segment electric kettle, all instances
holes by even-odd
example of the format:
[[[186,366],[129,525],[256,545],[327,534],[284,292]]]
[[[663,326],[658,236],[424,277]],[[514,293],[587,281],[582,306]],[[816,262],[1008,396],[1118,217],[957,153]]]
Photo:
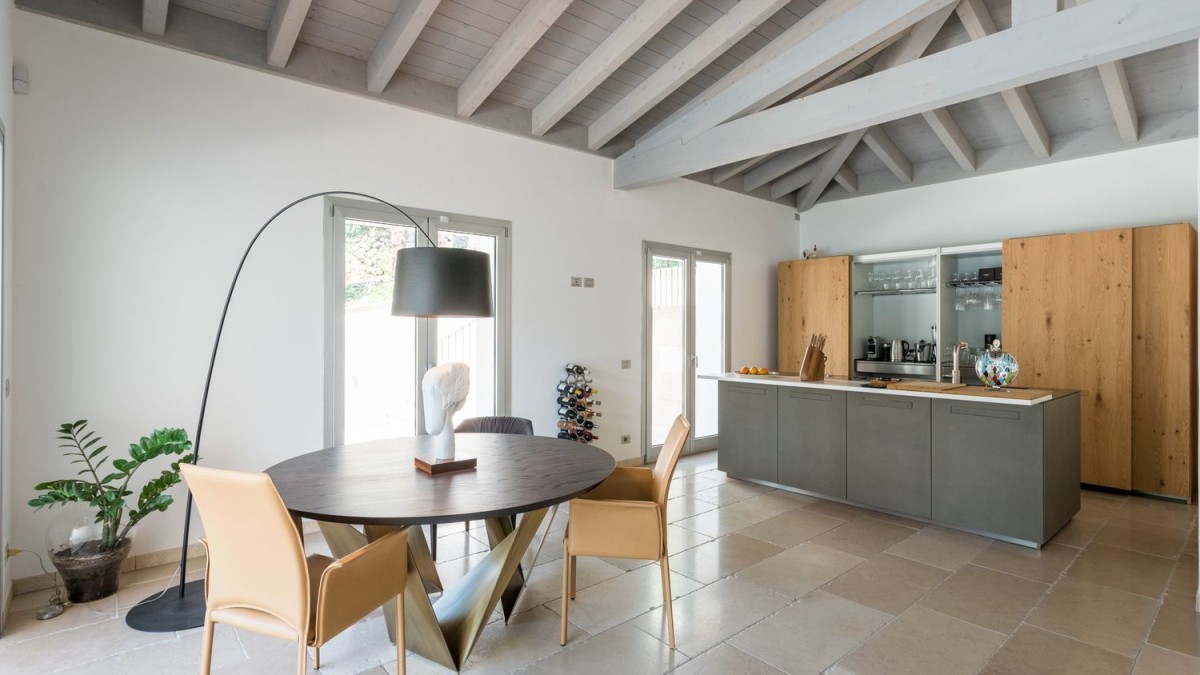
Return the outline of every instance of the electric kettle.
[[[904,360],[905,353],[910,351],[910,344],[905,340],[893,340],[891,344],[890,359],[893,362],[900,362]]]

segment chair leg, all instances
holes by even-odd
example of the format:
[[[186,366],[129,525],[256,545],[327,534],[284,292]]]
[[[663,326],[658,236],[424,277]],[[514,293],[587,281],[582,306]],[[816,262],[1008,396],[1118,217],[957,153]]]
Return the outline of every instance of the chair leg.
[[[402,592],[396,599],[397,606],[396,613],[396,641],[397,663],[397,671],[398,675],[405,675],[406,671],[406,648],[405,629],[404,606],[404,593]]]
[[[321,667],[320,656],[320,647],[314,647],[313,657],[314,663],[314,669],[318,671]]]
[[[431,559],[436,561],[437,557],[437,542],[438,544],[437,527],[436,523],[429,525],[430,531],[430,543]]]
[[[202,652],[202,658],[200,670],[201,675],[209,675],[211,667],[212,648],[215,628],[214,623],[210,618],[206,617],[204,628]]]
[[[569,579],[570,569],[569,561],[570,559],[568,541],[564,538],[562,581],[561,608],[560,644],[565,646],[567,639],[568,609]]]
[[[298,664],[297,671],[298,675],[306,675],[307,671],[307,646],[305,636],[298,636]]]
[[[577,560],[577,556],[570,556],[570,599],[574,600],[576,596],[576,591],[577,573],[576,575]]]
[[[665,554],[660,560],[660,568],[662,576],[662,583],[664,606],[667,620],[669,640],[669,645],[672,650],[676,648],[673,620],[673,605],[669,574],[669,568],[668,559]]]

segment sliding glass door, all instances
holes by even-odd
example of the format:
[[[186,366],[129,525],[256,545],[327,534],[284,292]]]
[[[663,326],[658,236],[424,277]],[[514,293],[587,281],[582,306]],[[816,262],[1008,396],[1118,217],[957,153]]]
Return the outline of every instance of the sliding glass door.
[[[729,369],[730,283],[730,254],[647,242],[644,246],[644,348],[645,358],[643,419],[645,457],[649,462],[656,457],[675,417],[682,413],[692,424],[692,434],[685,452],[715,449],[717,432],[717,382],[699,378],[700,374],[725,372]]]
[[[423,234],[401,215],[367,206],[336,202],[331,209],[329,245],[329,335],[332,344],[327,371],[328,388],[327,443],[349,443],[424,433],[420,408],[420,380],[426,370],[439,363],[462,361],[470,367],[470,396],[454,420],[507,413],[507,363],[500,329],[507,317],[507,226],[406,209],[441,247],[464,248],[488,253],[492,263],[496,317],[423,319],[390,315],[395,255],[400,248],[430,245]]]

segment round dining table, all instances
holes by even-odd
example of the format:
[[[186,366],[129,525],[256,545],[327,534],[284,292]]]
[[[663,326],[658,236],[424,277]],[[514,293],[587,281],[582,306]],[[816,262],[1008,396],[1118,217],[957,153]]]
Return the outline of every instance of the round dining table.
[[[456,458],[475,457],[478,463],[473,469],[437,474],[423,472],[414,465],[414,458],[433,459],[433,436],[404,437],[332,447],[291,458],[266,469],[292,517],[318,520],[334,555],[341,557],[366,542],[400,527],[479,520],[485,521],[491,551],[451,588],[442,588],[421,527],[410,527],[408,557],[409,580],[405,595],[406,647],[453,670],[461,669],[497,605],[502,604],[506,621],[525,582],[519,565],[549,508],[585,493],[607,478],[616,467],[613,458],[601,449],[562,439],[512,434],[464,433],[455,435]],[[364,525],[366,539],[356,542],[361,534],[346,525]],[[385,604],[389,634],[394,636],[394,620]],[[442,591],[436,601],[430,600],[429,591]]]

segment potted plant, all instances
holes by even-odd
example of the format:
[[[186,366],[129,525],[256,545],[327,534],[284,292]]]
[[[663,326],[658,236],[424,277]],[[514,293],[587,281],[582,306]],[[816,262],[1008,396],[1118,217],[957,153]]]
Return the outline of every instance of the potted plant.
[[[166,510],[174,500],[165,491],[180,482],[179,463],[192,462],[191,443],[185,430],[177,428],[159,429],[129,446],[129,459],[119,458],[109,461],[107,447],[93,431],[86,431],[87,419],[60,425],[57,438],[66,457],[74,458],[70,463],[82,465],[77,478],[54,480],[37,484],[34,489],[45,492],[27,503],[36,509],[58,505],[80,504],[88,506],[86,518],[53,525],[47,539],[51,560],[61,575],[71,602],[86,602],[111,595],[118,589],[120,568],[131,547],[131,528],[150,513]],[[125,499],[135,493],[128,487],[135,472],[158,456],[179,456],[165,470],[142,486],[134,508]]]

